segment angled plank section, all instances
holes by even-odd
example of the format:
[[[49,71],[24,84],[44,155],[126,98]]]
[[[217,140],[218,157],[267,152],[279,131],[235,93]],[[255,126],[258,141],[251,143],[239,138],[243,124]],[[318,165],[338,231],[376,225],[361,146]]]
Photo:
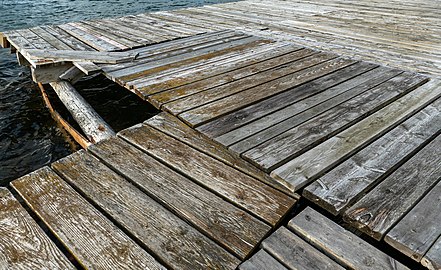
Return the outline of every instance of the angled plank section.
[[[52,164],[52,167],[65,179],[98,205],[114,219],[145,245],[147,249],[156,255],[169,267],[175,269],[233,269],[239,264],[239,260],[217,245],[188,224],[170,212],[88,153],[81,151]]]
[[[279,270],[287,270],[289,269],[285,267],[275,259],[269,254],[263,250],[259,250],[256,254],[242,264],[240,265],[239,270],[264,270],[268,269]]]
[[[167,167],[150,156],[121,139],[114,138],[92,146],[88,149],[114,170],[123,175],[140,189],[179,216],[219,243],[225,248],[241,258],[245,258],[254,248],[261,239],[267,234],[271,227],[265,224],[246,212],[236,207],[200,186],[184,176]],[[165,148],[161,151],[171,151]]]

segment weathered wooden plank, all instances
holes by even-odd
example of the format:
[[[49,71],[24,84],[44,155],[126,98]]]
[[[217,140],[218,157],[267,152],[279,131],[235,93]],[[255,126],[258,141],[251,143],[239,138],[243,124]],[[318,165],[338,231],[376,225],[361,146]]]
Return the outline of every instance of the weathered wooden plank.
[[[171,102],[178,99],[203,91],[210,88],[216,87],[247,76],[281,65],[288,63],[291,55],[299,54],[299,47],[284,46],[282,47],[274,47],[270,50],[262,52],[257,52],[253,55],[242,60],[221,67],[217,69],[205,69],[199,72],[193,72],[191,76],[176,76],[163,82],[150,85],[149,88],[155,87],[159,93],[151,96],[150,100],[158,107],[162,104]]]
[[[56,49],[56,48],[45,40],[28,29],[22,29],[20,30],[15,30],[14,32],[21,35],[24,38],[36,48],[39,49]],[[18,47],[19,51],[21,48],[22,47]]]
[[[426,82],[427,78],[417,74],[403,73],[345,102],[340,104],[316,117],[297,126],[244,153],[243,156],[249,160],[260,166],[267,171],[271,171],[312,148],[332,136],[363,119],[368,115],[378,110],[392,102]]]
[[[366,193],[369,189],[383,179],[383,175],[387,175],[414,154],[420,147],[424,146],[426,141],[440,133],[441,119],[441,100],[437,100],[374,142],[363,149],[304,189],[303,196],[314,202],[334,215],[340,214],[344,209]],[[421,87],[432,84],[430,82]]]
[[[143,150],[182,173],[203,186],[239,207],[244,209],[257,216],[271,225],[276,225],[294,204],[294,200],[286,195],[235,169],[203,153],[148,126],[136,126],[119,132],[118,136],[122,137]],[[150,139],[145,140],[146,136]]]
[[[84,151],[80,151],[52,164],[52,168],[95,203],[128,231],[143,243],[147,249],[156,255],[169,267],[175,269],[233,269],[239,264],[239,260],[182,220],[170,212],[95,158]]]
[[[72,85],[74,84],[83,77],[84,77],[84,75],[83,71],[74,66],[75,67],[72,67],[62,74],[61,74],[59,78],[72,84]]]
[[[0,45],[4,48],[9,48],[10,46],[10,44],[5,33],[0,32]]]
[[[112,44],[108,43],[108,42],[86,32],[70,24],[64,24],[62,25],[56,26],[82,42],[99,51],[116,51],[121,49],[121,48]]]
[[[434,244],[421,261],[423,266],[424,266],[431,270],[437,270],[441,268],[441,255],[440,257],[441,251],[441,236],[435,244]]]
[[[74,64],[73,65],[87,75],[93,74],[101,71],[101,68],[92,62],[86,61],[76,61],[72,63]]]
[[[28,205],[41,219],[78,261],[83,266],[87,269],[164,269],[158,262],[113,224],[76,192],[49,168],[45,167],[12,182],[13,187],[24,199]]]
[[[126,177],[139,188],[157,201],[213,239],[238,257],[244,259],[268,232],[270,227],[244,211],[236,207],[200,186],[189,179],[178,173],[121,139],[114,138],[91,146],[87,148],[113,169]]]
[[[66,64],[59,65],[53,66],[37,66],[36,68],[32,67],[31,68],[33,81],[37,83],[47,84],[52,82],[56,82],[60,80],[60,78],[58,78],[68,70],[74,66],[70,63]]]
[[[73,266],[63,254],[29,215],[26,211],[6,188],[0,188],[0,232],[1,236],[0,243],[0,269],[74,269]]]
[[[48,50],[32,49],[28,49],[24,52],[31,60],[35,60],[42,59],[46,60],[69,61],[88,61],[96,63],[119,63],[133,61],[138,55],[130,52],[107,52],[85,51],[63,50]]]
[[[257,42],[260,39],[253,37],[245,37],[241,39],[236,39],[235,37],[231,37],[232,41],[194,51],[162,59],[156,62],[152,62],[142,63],[138,65],[124,69],[112,72],[108,72],[110,76],[116,77],[123,81],[133,81],[136,79],[152,73],[151,70],[156,71],[154,70],[160,71],[165,69],[157,69],[165,66],[169,69],[169,65],[175,64],[176,65],[187,60],[191,60],[200,58],[207,59],[210,55],[214,54],[219,51],[230,49],[237,47],[241,48],[241,46],[249,44],[253,44],[253,42]],[[205,57],[203,56],[208,55]]]
[[[383,108],[340,133],[305,153],[290,161],[273,171],[273,176],[277,175],[278,178],[282,178],[298,188],[300,188],[311,182],[326,171],[340,163],[348,157],[384,134],[441,96],[441,87],[437,89],[432,85],[425,87],[424,85]]]
[[[50,84],[59,98],[87,136],[89,140],[93,143],[101,141],[116,135],[113,130],[90,105],[76,90],[71,84],[65,81],[51,82]]]
[[[279,123],[303,112],[319,106],[328,108],[333,105],[323,106],[322,103],[329,103],[338,104],[337,100],[344,93],[351,93],[354,97],[357,91],[352,91],[355,87],[371,80],[381,72],[385,72],[389,71],[385,67],[368,71],[376,66],[363,63],[358,63],[300,86],[287,91],[258,103],[215,120],[205,125],[201,126],[198,130],[212,137],[216,137],[216,140],[226,145],[232,145],[250,136],[254,137],[259,132],[269,128],[274,129]],[[256,145],[251,143],[252,137],[242,144],[250,145],[247,150],[262,142],[266,136],[262,136],[261,139],[256,140]],[[238,152],[244,152],[243,148],[239,146],[235,146],[231,148]],[[287,127],[289,124],[282,126]],[[269,106],[270,103],[274,105]]]
[[[53,46],[57,49],[62,50],[71,50],[72,48],[66,44],[61,40],[54,36],[50,33],[45,30],[44,28],[40,27],[35,27],[30,29],[28,29],[40,37]]]
[[[352,269],[376,269],[380,270],[387,269],[395,270],[400,269],[409,269],[392,258],[338,225],[309,207],[304,210],[288,223],[288,227],[299,235],[304,239],[322,251],[345,267]]]
[[[88,45],[84,43],[78,39],[72,36],[60,28],[55,26],[44,26],[43,29],[58,39],[63,41],[65,44],[69,45],[70,48],[74,50],[87,51],[93,51],[94,49]]]
[[[268,269],[277,270],[289,270],[281,264],[275,259],[273,257],[263,250],[259,250],[258,252],[249,259],[239,266],[239,270],[264,270]]]
[[[111,33],[107,33],[106,31],[102,30],[97,31],[91,27],[85,25],[80,22],[73,22],[68,25],[72,26],[81,31],[97,38],[102,41],[104,41],[120,49],[121,50],[125,50],[130,48],[132,46],[125,45],[125,42],[120,42],[120,40],[125,40]]]
[[[188,123],[193,126],[198,126],[207,122],[214,118],[219,117],[231,112],[253,104],[263,99],[268,98],[282,92],[316,78],[335,71],[339,69],[350,65],[354,63],[353,61],[337,58],[299,71],[278,79],[265,83],[253,88],[248,89],[227,97],[220,99],[215,102],[207,104],[186,112],[180,114],[179,117]]]
[[[420,199],[440,180],[441,172],[441,164],[439,157],[438,150],[441,144],[441,136],[438,136],[410,159],[345,212],[344,218],[354,226],[376,239],[379,240],[390,230],[392,226],[417,204]]]
[[[310,50],[302,50],[290,55],[285,55],[282,57],[286,60],[280,61],[278,57],[274,61],[266,62],[262,65],[258,65],[255,72],[253,72],[247,76],[246,71],[243,76],[239,75],[244,71],[240,70],[236,79],[234,74],[226,76],[231,79],[223,84],[220,80],[221,85],[212,88],[211,85],[205,85],[205,90],[164,105],[163,108],[168,111],[176,115],[182,112],[196,108],[200,106],[223,98],[247,89],[260,85],[306,68],[328,60],[334,57],[333,55],[325,54],[314,54],[314,51]],[[265,64],[269,64],[269,68],[265,68]],[[280,65],[276,65],[280,62]]]
[[[277,231],[273,233],[261,243],[262,248],[279,261],[291,269],[338,269],[343,270],[344,268],[309,244],[284,227],[280,227]]]
[[[146,33],[128,26],[122,25],[117,23],[117,20],[111,19],[103,19],[105,20],[93,21],[88,21],[84,22],[84,23],[101,28],[102,26],[109,31],[113,31],[116,34],[130,40],[137,42],[137,43],[146,45],[148,44],[155,43],[155,40],[149,37]]]
[[[267,174],[258,169],[254,166],[247,162],[239,156],[232,152],[227,150],[224,146],[210,139],[186,125],[176,117],[164,112],[155,116],[144,122],[145,124],[157,129],[162,132],[196,149],[201,152],[219,160],[230,166],[235,168],[275,188],[292,196],[292,189],[283,181],[276,181]]]
[[[441,182],[438,183],[408,214],[385,236],[385,241],[401,252],[419,262],[441,235],[441,229],[439,225],[441,222],[441,218],[439,214],[441,211]]]

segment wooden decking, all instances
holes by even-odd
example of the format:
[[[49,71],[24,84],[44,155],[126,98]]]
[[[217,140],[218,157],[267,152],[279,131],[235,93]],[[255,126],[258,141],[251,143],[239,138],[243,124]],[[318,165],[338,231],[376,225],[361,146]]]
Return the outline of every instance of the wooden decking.
[[[136,269],[159,269],[163,266],[174,269],[233,269],[254,250],[258,244],[289,212],[296,200],[264,183],[266,176],[234,155],[222,156],[217,153],[229,153],[215,143],[202,138],[195,140],[189,127],[170,122],[166,115],[159,115],[146,123],[120,132],[117,137],[91,146],[88,152],[81,151],[12,182],[12,187],[25,201],[31,211],[35,213],[81,265],[89,269],[101,268]],[[14,254],[19,254],[24,241],[31,241],[21,229],[9,226],[0,228],[18,243],[11,242],[4,238],[8,253],[3,254],[9,270],[26,263],[14,260]],[[2,213],[2,223],[10,223],[14,218],[25,225],[30,222],[19,203],[6,191],[1,191],[6,195],[0,207],[11,210]],[[47,264],[62,266],[64,256],[55,248],[53,243],[47,243],[40,248],[49,254],[40,260],[25,258],[41,268]],[[39,230],[37,224],[31,224],[26,231],[35,232],[35,238],[50,242]],[[15,237],[13,233],[21,233],[22,237]],[[39,253],[35,251],[29,255],[35,256]]]
[[[439,14],[436,2],[329,1],[248,1],[220,5],[29,29],[3,33],[2,45],[16,51],[20,63],[31,66],[35,82],[46,83],[60,80],[74,83],[85,74],[99,72],[165,112],[99,143],[11,183],[16,197],[23,198],[31,213],[49,233],[44,233],[8,191],[1,190],[2,222],[9,225],[1,228],[15,241],[0,242],[6,253],[0,253],[0,259],[12,268],[35,264],[61,268],[77,263],[87,268],[114,268],[233,269],[252,256],[241,268],[306,269],[313,264],[320,269],[401,269],[425,266],[430,269],[441,269],[440,180],[441,100]],[[286,223],[300,194],[302,203],[328,213],[325,217],[308,208]],[[347,230],[369,238],[389,247],[380,251]],[[34,259],[36,252],[28,246],[44,244],[45,260]],[[35,234],[34,240],[23,238],[23,229]],[[18,254],[29,254],[25,259],[15,259]],[[287,250],[301,255],[294,257]]]

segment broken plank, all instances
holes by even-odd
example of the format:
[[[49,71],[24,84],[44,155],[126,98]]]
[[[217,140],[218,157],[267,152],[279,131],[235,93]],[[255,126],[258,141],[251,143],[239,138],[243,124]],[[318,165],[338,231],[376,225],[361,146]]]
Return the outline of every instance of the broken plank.
[[[324,142],[301,155],[291,160],[275,170],[272,174],[289,182],[298,189],[313,181],[322,174],[334,166],[340,163],[348,157],[384,134],[441,96],[441,87],[437,89],[432,85],[422,86],[413,91],[376,112]]]
[[[114,64],[118,63],[129,62],[135,60],[138,54],[136,54],[129,52],[107,52],[85,51],[63,50],[48,50],[30,49],[26,49],[25,54],[32,60],[37,60],[42,59],[46,60],[63,61],[68,61],[72,62],[77,61],[88,61],[96,63],[109,63]]]
[[[244,153],[242,156],[260,166],[266,171],[271,171],[282,165],[288,161],[302,154],[327,139],[333,136],[363,119],[368,115],[378,110],[418,87],[426,82],[428,78],[421,75],[408,73],[403,73],[349,100],[338,105],[314,118],[294,127],[283,133]],[[276,171],[273,177],[278,177]]]
[[[101,67],[98,66],[92,62],[84,61],[77,61],[73,62],[74,66],[80,70],[85,74],[88,75],[96,73],[101,71]]]
[[[354,61],[337,58],[302,70],[276,80],[265,83],[254,88],[247,89],[230,96],[225,97],[214,102],[206,104],[192,110],[179,114],[179,117],[192,126],[196,127],[216,118],[253,104],[287,90],[293,87],[300,85],[316,78],[335,71],[355,63]]]
[[[60,79],[68,82],[72,84],[72,85],[74,84],[83,77],[84,77],[84,75],[83,71],[74,66],[75,67],[72,67],[65,72],[59,76]]]
[[[26,203],[41,219],[77,260],[81,265],[87,269],[164,269],[155,259],[141,248],[90,204],[47,166],[10,183],[12,187],[22,196]]]
[[[191,224],[206,235],[220,244],[224,248],[243,259],[250,253],[263,237],[267,234],[271,227],[249,214],[205,189],[184,176],[171,169],[135,147],[119,138],[113,138],[91,146],[87,149],[97,156],[108,166],[125,177],[144,192],[184,220]]]
[[[422,147],[441,132],[441,99],[439,99],[428,106],[351,157],[305,188],[303,192],[303,196],[317,204],[331,213],[337,215],[362,196],[371,188],[417,152]],[[430,82],[421,87],[425,87],[431,84]]]
[[[276,181],[267,174],[263,172],[244,160],[238,155],[235,154],[227,149],[222,145],[214,141],[186,125],[176,117],[170,114],[164,112],[155,116],[144,122],[144,124],[148,125],[206,154],[259,180],[292,196],[293,196],[292,190],[286,182],[282,181]]]
[[[288,270],[287,268],[280,263],[274,258],[269,254],[263,250],[259,250],[258,252],[249,259],[239,266],[239,270],[265,270],[269,269],[274,270]]]
[[[261,247],[279,261],[291,269],[338,269],[343,270],[344,268],[311,245],[284,227],[281,227],[266,239],[262,242]]]
[[[351,269],[369,270],[376,269],[381,270],[388,269],[392,270],[407,269],[404,265],[377,249],[355,235],[341,227],[316,211],[308,207],[295,217],[288,223],[288,227],[304,239],[345,267]]]
[[[122,137],[151,155],[179,171],[201,185],[241,208],[255,215],[273,226],[279,223],[293,205],[294,201],[286,195],[237,170],[190,147],[148,126],[136,126],[119,132],[118,136]],[[150,139],[145,140],[146,136]],[[165,152],[164,149],[170,149]]]
[[[115,172],[106,166],[97,159],[84,151],[80,151],[50,165],[54,170],[96,204],[135,237],[143,243],[147,249],[156,255],[169,267],[175,269],[233,269],[239,264],[239,260],[182,220],[173,214]]]
[[[423,196],[433,188],[441,180],[441,165],[438,150],[441,146],[441,136],[438,136],[389,176],[367,194],[344,213],[345,220],[355,227],[369,235],[377,240],[381,240],[386,233],[409,211],[421,200]]]
[[[60,269],[75,269],[65,256],[49,238],[21,205],[6,188],[0,188],[0,233],[2,237],[0,239],[0,264],[2,269]]]

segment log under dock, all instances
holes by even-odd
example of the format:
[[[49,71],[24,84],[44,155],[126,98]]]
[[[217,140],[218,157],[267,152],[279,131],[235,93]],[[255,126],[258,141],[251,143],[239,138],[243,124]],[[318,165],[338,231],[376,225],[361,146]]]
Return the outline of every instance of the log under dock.
[[[10,188],[0,188],[0,269],[282,269],[441,269],[441,54],[441,4],[436,1],[317,1],[313,0],[285,1],[249,0],[216,5],[7,31],[0,34],[1,45],[16,54],[19,64],[31,67],[33,81],[41,85],[44,98],[58,120],[62,122],[85,149],[11,182]],[[99,73],[163,111],[154,117],[116,134],[75,90],[75,83],[84,76]],[[50,84],[83,130],[75,131],[54,111],[46,97],[43,84]]]

